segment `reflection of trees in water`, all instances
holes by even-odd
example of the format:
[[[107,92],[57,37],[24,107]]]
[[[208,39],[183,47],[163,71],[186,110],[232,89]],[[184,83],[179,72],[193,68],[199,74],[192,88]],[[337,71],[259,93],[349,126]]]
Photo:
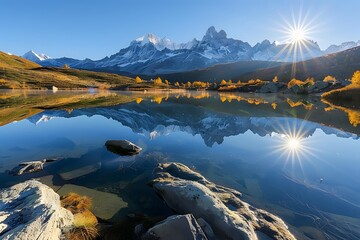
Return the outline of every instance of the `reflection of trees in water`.
[[[293,101],[289,98],[287,98],[287,102],[289,105],[289,106],[293,108],[294,107],[302,106],[307,110],[312,110],[312,109],[314,105],[311,103],[304,100],[297,101],[295,102]]]
[[[351,111],[351,109],[348,113],[349,120],[350,124],[351,124],[355,127],[357,127],[360,123],[360,112],[355,111]]]
[[[246,102],[250,104],[258,105],[263,104],[269,104],[269,102],[262,98],[257,96],[247,97],[249,96],[242,96],[237,94],[225,93],[219,93],[221,103],[222,102],[229,102],[236,101],[240,102],[242,101]]]
[[[326,100],[322,99],[322,102],[328,105],[329,106],[324,109],[326,112],[334,110],[339,110],[343,112],[347,113],[349,121],[349,122],[352,126],[357,127],[359,124],[360,126],[360,111],[358,110],[352,109],[334,104]]]

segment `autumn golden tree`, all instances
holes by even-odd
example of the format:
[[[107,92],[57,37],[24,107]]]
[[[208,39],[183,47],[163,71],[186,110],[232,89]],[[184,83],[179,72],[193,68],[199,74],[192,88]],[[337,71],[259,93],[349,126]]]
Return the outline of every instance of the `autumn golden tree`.
[[[138,75],[135,79],[135,83],[142,83],[143,81]]]
[[[279,82],[278,77],[279,76],[275,76],[272,81],[272,82],[277,83]]]
[[[358,70],[356,71],[355,71],[353,75],[351,80],[352,84],[356,85],[360,85],[360,71]]]
[[[173,84],[177,87],[181,87],[180,86],[179,82],[175,82],[175,84]]]
[[[208,85],[204,82],[198,81],[194,81],[192,85],[194,88],[204,88]]]
[[[64,64],[63,67],[65,69],[69,69],[70,68],[68,64]]]
[[[304,82],[300,80],[293,78],[292,80],[288,82],[288,88],[290,88],[296,85],[300,86],[304,85]]]
[[[169,85],[169,81],[167,80],[164,81],[166,85]]]
[[[311,77],[308,77],[305,81],[304,83],[306,84],[313,85],[315,84],[315,79]]]
[[[154,84],[160,85],[161,83],[162,85],[162,79],[159,77],[154,80]]]
[[[222,80],[220,83],[220,85],[226,85],[227,84],[226,80]]]
[[[336,78],[330,75],[326,76],[323,80],[325,82],[335,82],[336,80]]]
[[[248,84],[255,84],[256,82],[257,81],[253,79],[249,79],[251,80],[248,80]]]

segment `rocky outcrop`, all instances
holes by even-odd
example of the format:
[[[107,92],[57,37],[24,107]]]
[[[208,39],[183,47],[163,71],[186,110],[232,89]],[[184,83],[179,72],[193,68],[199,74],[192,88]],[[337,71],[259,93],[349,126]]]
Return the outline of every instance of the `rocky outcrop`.
[[[304,85],[300,85],[296,84],[292,86],[287,90],[291,93],[298,94],[308,94],[307,88],[307,84],[306,86]]]
[[[276,93],[286,88],[286,85],[284,83],[276,82],[267,82],[257,91],[260,93]]]
[[[9,239],[26,240],[58,240],[62,234],[70,228],[73,224],[73,215],[67,210],[61,207],[59,195],[50,188],[39,182],[34,180],[30,180],[23,183],[18,184],[6,189],[0,190],[0,239],[5,240]]]
[[[330,87],[330,83],[328,82],[320,81],[316,81],[314,84],[308,87],[308,93],[314,93],[323,92],[329,88]]]
[[[142,149],[142,148],[129,141],[125,140],[108,140],[105,144],[108,150],[114,153],[121,155],[134,155],[140,153],[140,152]]]
[[[193,171],[186,166],[179,163],[165,163],[159,165],[155,172],[156,178],[152,181],[152,185],[155,191],[164,199],[168,206],[178,213],[183,214],[191,213],[197,218],[201,218],[207,222],[214,231],[215,235],[220,239],[258,239],[258,234],[265,235],[271,238],[276,239],[291,240],[295,239],[284,222],[278,217],[263,210],[255,208],[240,199],[241,193],[231,189],[214,184],[210,182],[198,173]]]
[[[208,240],[201,228],[192,214],[187,214],[185,215],[177,215],[171,216],[156,225],[150,229],[143,235],[142,239],[145,240],[184,240],[182,239],[191,240]]]

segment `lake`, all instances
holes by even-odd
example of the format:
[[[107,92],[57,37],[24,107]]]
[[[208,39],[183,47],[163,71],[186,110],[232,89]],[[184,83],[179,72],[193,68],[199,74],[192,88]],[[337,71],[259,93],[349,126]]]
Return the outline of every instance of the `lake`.
[[[284,220],[293,234],[301,239],[360,239],[360,111],[326,103],[316,96],[301,97],[292,95],[219,93],[205,92],[115,92],[97,91],[93,92],[3,91],[0,95],[0,189],[35,177],[62,195],[73,191],[93,198],[94,212],[102,221],[115,222],[132,213],[156,217],[169,216],[173,213],[148,185],[155,167],[162,162],[180,162],[199,172],[211,181],[240,191],[244,201],[275,214]],[[144,148],[137,156],[120,156],[108,151],[104,145],[109,139],[126,139]],[[44,171],[18,176],[10,176],[9,171],[23,161],[37,160],[45,158],[58,158],[54,162],[46,163]]]

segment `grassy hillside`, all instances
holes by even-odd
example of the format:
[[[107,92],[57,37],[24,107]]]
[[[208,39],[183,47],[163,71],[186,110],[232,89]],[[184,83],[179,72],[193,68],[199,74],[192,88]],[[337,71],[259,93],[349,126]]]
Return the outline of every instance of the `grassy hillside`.
[[[237,77],[241,74],[245,74],[245,73],[257,71],[262,69],[269,68],[282,65],[282,63],[277,62],[255,61],[243,61],[241,62],[230,63],[224,64],[220,64],[207,68],[193,71],[177,73],[167,74],[160,74],[161,78],[169,80],[171,82],[186,82],[190,81],[191,82],[195,81],[212,82],[219,82],[223,79],[229,80],[231,79],[237,81]]]
[[[60,88],[72,89],[92,87],[102,88],[103,89],[132,87],[134,84],[134,79],[127,77],[114,74],[81,70],[73,69],[57,68],[41,67],[40,65],[19,57],[0,52],[0,89],[47,89],[53,86]],[[150,86],[144,86],[149,88]]]
[[[2,52],[0,52],[0,69],[9,68],[13,68],[30,69],[34,68],[41,67],[41,66],[35,63],[30,61],[23,58],[12,55],[7,54]]]
[[[296,72],[296,78],[301,79],[305,79],[309,77],[313,77],[317,80],[321,80],[328,75],[332,75],[338,79],[346,79],[351,78],[354,71],[360,69],[360,47],[356,47],[345,51],[327,55],[325,56],[312,59],[305,61],[299,62],[295,64]],[[293,67],[291,63],[275,67],[251,72],[252,73],[238,74],[235,79],[246,80],[259,78],[263,80],[271,80],[274,76],[278,76],[279,80],[282,81],[287,82],[291,79]]]

